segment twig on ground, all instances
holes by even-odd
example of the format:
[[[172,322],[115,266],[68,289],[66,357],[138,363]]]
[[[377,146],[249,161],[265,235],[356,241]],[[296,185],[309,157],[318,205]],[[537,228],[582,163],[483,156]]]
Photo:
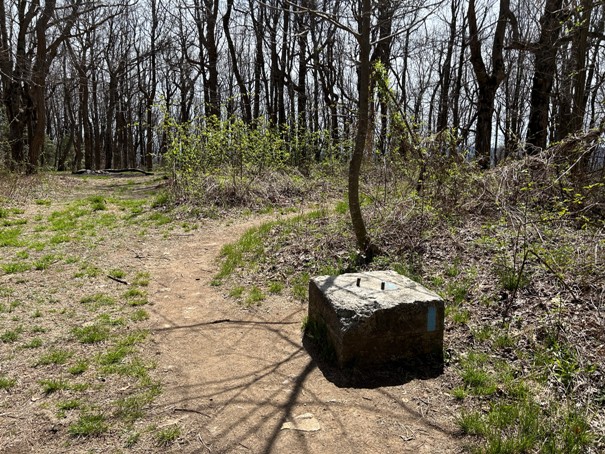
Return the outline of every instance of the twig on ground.
[[[209,445],[206,444],[201,435],[201,434],[198,433],[198,438],[202,444],[208,451],[208,452],[212,452],[212,451]]]
[[[2,413],[4,414],[0,414],[1,417],[11,418],[12,419],[25,420],[26,418],[18,416],[10,415],[11,414]]]
[[[211,418],[211,416],[207,414],[200,411],[194,409],[182,408],[174,408],[173,411],[176,412],[185,412],[196,413],[202,415],[206,417]]]
[[[107,275],[107,277],[119,283],[126,285],[131,285],[128,282],[123,280],[110,275]]]

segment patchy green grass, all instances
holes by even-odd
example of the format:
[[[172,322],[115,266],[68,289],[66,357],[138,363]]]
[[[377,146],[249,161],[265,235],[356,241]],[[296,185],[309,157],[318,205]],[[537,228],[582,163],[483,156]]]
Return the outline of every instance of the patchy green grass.
[[[167,447],[175,442],[179,438],[181,434],[181,430],[177,425],[173,425],[165,428],[156,432],[155,437],[158,445],[162,447]]]
[[[50,265],[58,261],[60,259],[53,254],[48,254],[43,256],[39,259],[33,262],[34,269],[40,271],[48,269]]]
[[[144,411],[154,400],[160,394],[160,388],[157,386],[152,386],[147,389],[142,390],[126,398],[120,399],[116,402],[116,416],[128,422],[133,422],[140,418],[144,415]]]
[[[129,220],[135,218],[144,212],[145,206],[148,205],[148,201],[144,199],[126,199],[112,198],[111,201],[114,204],[119,207],[120,210],[127,212],[124,219]]]
[[[126,324],[126,319],[123,317],[117,317],[113,318],[110,314],[106,313],[102,313],[97,316],[97,321],[101,324],[109,326],[125,326]]]
[[[94,324],[86,326],[76,327],[71,330],[78,342],[85,344],[92,344],[102,342],[108,339],[110,333],[107,327],[103,325],[99,324]]]
[[[127,304],[131,306],[139,306],[148,304],[148,301],[146,292],[135,287],[133,287],[123,293],[123,297],[127,300]]]
[[[108,273],[108,275],[119,279],[123,279],[126,277],[126,273],[124,270],[115,268],[113,269],[111,269]]]
[[[107,306],[113,306],[116,302],[114,298],[106,294],[102,293],[97,293],[83,297],[80,301],[83,304],[89,306],[90,309],[95,310],[99,309],[100,307]]]
[[[446,311],[446,316],[450,318],[454,324],[467,324],[470,319],[470,310],[463,308],[459,305],[455,306],[447,306]]]
[[[102,366],[107,366],[120,363],[133,351],[130,347],[121,345],[117,345],[108,350],[104,353],[100,355],[97,360],[98,364]]]
[[[555,411],[553,418],[545,419],[545,412],[538,404],[529,399],[518,402],[508,403],[500,402],[492,404],[487,412],[471,411],[463,411],[458,421],[460,427],[463,433],[480,437],[485,440],[480,452],[499,454],[531,452],[564,453],[580,453],[585,451],[591,441],[591,437],[586,416],[578,413],[570,408],[550,409],[549,412]]]
[[[99,246],[118,238],[128,238],[135,219],[156,235],[158,226],[171,222],[171,213],[152,213],[150,199],[130,200],[128,192],[120,193],[110,186],[99,195],[86,190],[79,196],[77,186],[60,204],[41,198],[34,209],[20,210],[9,206],[0,208],[0,275],[6,278],[0,286],[0,344],[8,354],[2,357],[2,373],[10,369],[10,375],[0,375],[0,394],[10,395],[15,415],[21,417],[28,411],[55,409],[57,417],[64,419],[67,429],[53,435],[64,449],[88,450],[85,438],[103,436],[120,439],[122,434],[134,432],[130,421],[146,418],[146,426],[163,420],[148,413],[152,402],[161,393],[161,385],[155,378],[153,355],[146,349],[149,333],[136,327],[150,316],[144,309],[132,306],[148,304],[147,293],[142,289],[150,284],[151,275],[146,271],[133,269],[132,263],[112,261]],[[123,295],[123,288],[107,279],[107,275],[130,281],[132,291]],[[138,432],[153,444],[153,434],[148,428]],[[121,412],[138,415],[130,420],[118,417]],[[74,441],[65,437],[69,433],[83,445],[74,449]],[[47,450],[37,440],[34,449]],[[10,443],[14,428],[10,428],[7,436]]]
[[[108,431],[109,429],[109,425],[106,421],[105,416],[101,413],[85,413],[79,417],[77,421],[71,424],[68,429],[70,435],[77,437],[85,437],[98,436]]]
[[[0,375],[0,390],[9,390],[14,387],[16,383],[16,379],[12,378],[10,378],[4,375]]]
[[[276,295],[277,294],[281,294],[284,288],[284,284],[281,282],[275,282],[275,281],[270,283],[269,289],[269,293],[272,294]]]
[[[5,219],[0,222],[0,225],[5,227],[16,226],[24,225],[28,223],[28,219]]]
[[[70,386],[68,382],[61,379],[47,379],[43,380],[38,381],[42,387],[42,392],[45,394],[51,394],[56,392],[70,389]]]
[[[80,399],[70,399],[66,400],[58,401],[57,406],[58,410],[62,411],[66,411],[73,410],[81,408],[82,404],[82,403]]]
[[[219,273],[214,278],[220,280],[225,278],[232,274],[237,268],[242,266],[244,262],[244,257],[253,259],[250,261],[246,260],[247,266],[253,266],[255,262],[253,258],[262,256],[264,252],[263,241],[263,235],[267,233],[272,227],[274,223],[268,223],[258,227],[249,229],[236,243],[225,245],[222,249],[220,253],[223,260]]]
[[[128,299],[146,296],[145,292],[139,289],[135,288],[131,288],[125,292],[123,293],[124,298]]]
[[[308,288],[310,277],[310,275],[307,271],[301,274],[294,277],[292,284],[292,293],[294,297],[298,300],[303,301],[307,299],[308,295]]]
[[[47,353],[42,355],[37,362],[38,365],[48,365],[52,364],[57,365],[62,365],[67,363],[69,359],[73,356],[73,352],[67,350],[61,349],[53,349]]]
[[[233,298],[241,298],[245,290],[245,287],[243,286],[234,286],[229,292],[229,296]]]
[[[172,222],[172,218],[162,213],[156,212],[155,212],[148,216],[149,221],[151,221],[154,225],[158,227],[163,226]]]
[[[23,345],[23,348],[32,349],[38,348],[42,346],[43,345],[43,341],[41,338],[37,337],[30,340],[30,341]]]
[[[97,277],[102,273],[101,269],[91,264],[86,263],[82,263],[80,267],[80,271],[76,273],[75,273],[74,277],[79,278],[85,277],[89,278],[93,278]]]
[[[14,262],[6,263],[1,265],[2,270],[7,274],[14,274],[23,273],[27,271],[31,270],[32,266],[30,263],[20,261],[18,262]]]
[[[246,305],[258,305],[266,298],[265,295],[259,287],[255,286],[253,286],[250,290],[250,291],[245,301]]]
[[[88,198],[91,208],[94,211],[102,211],[107,209],[107,204],[105,198],[102,196],[97,196],[99,195],[95,196],[92,196]]]
[[[148,286],[150,282],[151,277],[150,273],[146,272],[138,272],[135,276],[134,280],[132,282],[133,285],[144,287]]]
[[[137,322],[143,321],[149,319],[149,315],[148,312],[143,309],[137,309],[132,313],[131,318],[132,321]]]
[[[23,242],[20,238],[23,230],[20,226],[16,228],[6,228],[0,229],[0,247],[18,247],[22,246]]]
[[[49,240],[49,244],[53,246],[56,246],[64,243],[68,243],[72,240],[71,239],[68,235],[64,234],[57,234],[52,236]]]
[[[80,375],[87,371],[89,367],[89,366],[87,361],[80,360],[68,368],[68,372],[73,375]]]
[[[516,269],[515,267],[508,265],[504,265],[499,264],[495,268],[496,275],[502,288],[511,292],[528,287],[531,282],[531,277],[524,269]]]
[[[11,330],[7,330],[3,332],[0,336],[0,341],[4,343],[13,343],[15,342],[19,339],[21,332],[22,334],[23,328],[20,326],[17,327]]]
[[[471,352],[460,360],[460,376],[465,386],[453,389],[452,396],[462,401],[479,397],[483,402],[488,397],[490,403],[487,410],[469,406],[463,410],[458,419],[459,426],[464,434],[476,436],[482,440],[479,445],[473,445],[472,451],[491,453],[511,453],[534,452],[563,453],[584,452],[594,439],[589,422],[590,414],[577,410],[571,401],[551,401],[548,405],[540,404],[534,400],[548,382],[547,377],[541,376],[541,370],[552,378],[557,378],[568,390],[577,377],[591,372],[580,367],[576,358],[570,357],[566,347],[551,346],[562,354],[558,357],[553,351],[536,357],[544,358],[545,363],[535,365],[529,374],[520,371],[517,365],[480,352]],[[515,345],[506,331],[497,331],[483,330],[485,342],[491,340],[494,346],[501,348],[511,348]],[[564,366],[559,360],[564,356],[569,364]]]

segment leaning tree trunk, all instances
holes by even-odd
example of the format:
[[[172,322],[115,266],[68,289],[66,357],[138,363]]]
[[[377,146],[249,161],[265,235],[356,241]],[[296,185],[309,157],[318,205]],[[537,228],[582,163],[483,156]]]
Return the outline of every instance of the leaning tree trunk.
[[[359,179],[368,130],[369,114],[370,69],[370,58],[371,44],[370,40],[371,24],[371,0],[362,0],[362,12],[360,32],[358,39],[360,48],[358,80],[359,92],[357,127],[353,152],[350,163],[348,178],[348,197],[351,219],[358,246],[368,262],[372,260],[377,251],[376,247],[369,238],[361,210],[359,194]]]

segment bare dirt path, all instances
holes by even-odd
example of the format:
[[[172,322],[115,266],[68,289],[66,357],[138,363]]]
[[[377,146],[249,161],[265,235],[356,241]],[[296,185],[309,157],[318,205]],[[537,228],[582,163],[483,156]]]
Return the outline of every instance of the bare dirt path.
[[[163,181],[147,177],[77,178],[59,175],[47,185],[22,185],[26,194],[8,221],[24,219],[23,246],[2,249],[2,265],[19,259],[32,261],[50,252],[64,259],[43,271],[0,273],[0,282],[15,298],[4,297],[5,308],[15,299],[12,312],[0,310],[0,331],[6,339],[11,332],[15,340],[0,341],[0,377],[15,378],[0,391],[0,453],[169,452],[200,453],[453,453],[461,451],[454,418],[455,404],[448,392],[448,368],[443,375],[427,379],[409,375],[393,376],[361,386],[357,376],[348,377],[316,360],[303,343],[301,325],[307,306],[284,295],[271,297],[249,310],[226,296],[230,288],[209,285],[219,266],[219,251],[223,245],[237,240],[249,228],[277,215],[236,220],[205,221],[195,230],[147,207]],[[149,327],[152,335],[120,365],[156,362],[156,369],[149,367],[150,382],[142,385],[138,377],[104,372],[98,360],[131,331]],[[129,286],[108,278],[111,269],[121,269],[130,281],[142,271],[149,271],[149,287],[133,288],[147,295],[142,307],[151,318],[126,323],[140,307],[130,305],[124,295]],[[121,322],[104,328],[114,336],[92,345],[75,340],[72,329],[99,323],[100,316]],[[103,430],[85,435],[70,435],[70,428],[89,409],[102,416]],[[81,213],[63,226],[74,240],[53,245],[52,219],[56,214],[66,217],[79,206]],[[120,415],[125,402],[136,404],[158,378],[162,392],[153,400],[144,400],[131,423]],[[68,360],[38,367],[40,358],[60,348],[69,354]],[[41,379],[63,380],[70,387],[50,393],[42,391]],[[93,307],[84,300],[92,295],[106,295],[112,305]],[[107,199],[99,211],[80,209],[94,202],[92,196]],[[57,411],[58,405],[81,401],[84,409]],[[179,436],[162,441],[158,434],[176,426]],[[67,370],[81,359],[89,367],[75,375]],[[45,251],[28,250],[25,245],[45,240]],[[94,224],[110,218],[109,228]],[[140,204],[123,204],[130,198],[139,199]],[[82,276],[82,270],[96,270]]]
[[[222,245],[234,241],[249,227],[260,222],[259,218],[230,226],[215,222],[206,224],[192,234],[168,238],[152,246],[143,245],[138,253],[153,276],[150,291],[153,332],[159,371],[162,376],[163,392],[156,403],[156,410],[170,416],[168,423],[177,423],[182,429],[180,443],[171,447],[174,452],[226,453],[237,452],[262,453],[449,453],[461,451],[455,428],[452,400],[441,378],[427,379],[404,377],[395,384],[370,388],[346,386],[328,370],[322,371],[303,346],[300,327],[307,307],[282,296],[267,300],[258,309],[245,309],[224,296],[228,289],[210,286],[212,277],[218,269],[218,255]],[[301,430],[282,428],[296,426]]]

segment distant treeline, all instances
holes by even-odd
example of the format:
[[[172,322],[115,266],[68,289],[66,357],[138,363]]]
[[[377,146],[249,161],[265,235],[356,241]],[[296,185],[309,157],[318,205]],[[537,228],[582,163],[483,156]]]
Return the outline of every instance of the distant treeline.
[[[169,148],[170,128],[189,123],[198,132],[208,124],[242,124],[247,129],[271,127],[287,146],[289,164],[299,165],[337,155],[345,161],[356,129],[360,83],[360,26],[370,0],[153,0],[100,2],[75,0],[38,1],[8,0],[0,1],[0,85],[3,105],[0,114],[0,165],[32,173],[41,166],[55,169],[152,168]],[[573,134],[600,126],[605,119],[605,68],[604,63],[605,5],[591,0],[474,0],[466,1],[372,0],[370,24],[370,107],[367,152],[421,157],[418,138],[435,135],[443,154],[462,153],[468,149],[484,168],[510,156],[534,153]]]

